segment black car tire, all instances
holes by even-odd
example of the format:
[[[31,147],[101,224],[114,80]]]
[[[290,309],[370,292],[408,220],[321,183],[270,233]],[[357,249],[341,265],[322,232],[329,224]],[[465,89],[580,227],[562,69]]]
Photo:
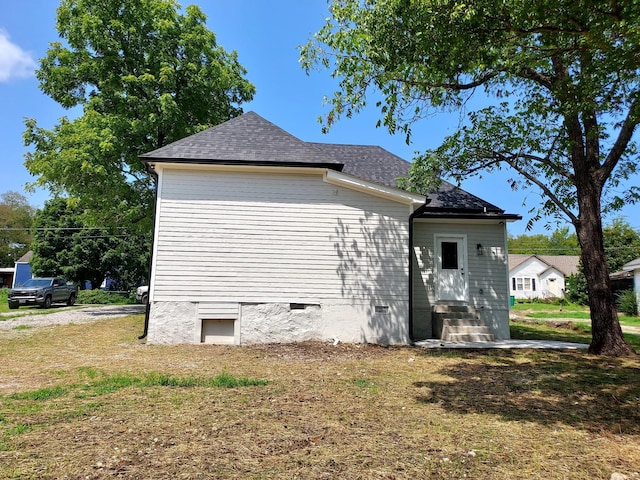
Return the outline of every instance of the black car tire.
[[[42,308],[47,309],[51,308],[52,302],[51,296],[46,296],[44,302],[42,305]]]
[[[72,306],[75,304],[76,296],[76,295],[72,293],[69,297],[67,302],[67,306]]]
[[[19,308],[19,304],[17,303],[12,303],[10,302],[8,306],[9,306],[9,309],[17,309]]]
[[[148,303],[148,294],[144,294],[142,297],[142,301],[141,303],[145,305]]]

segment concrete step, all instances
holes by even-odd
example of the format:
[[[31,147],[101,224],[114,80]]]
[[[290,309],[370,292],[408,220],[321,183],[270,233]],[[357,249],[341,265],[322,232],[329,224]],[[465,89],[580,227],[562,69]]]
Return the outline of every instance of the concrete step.
[[[443,312],[441,313],[432,313],[433,317],[445,319],[454,319],[458,318],[462,320],[473,320],[479,318],[477,313],[465,312]]]
[[[474,307],[455,305],[438,305],[433,307],[432,312],[432,325],[434,338],[439,338],[444,341],[455,342],[487,342],[494,341],[495,338],[488,326],[482,321]]]
[[[492,334],[491,330],[485,325],[475,325],[471,326],[467,325],[463,326],[459,326],[445,325],[442,332],[442,336],[453,334],[471,333],[484,334]]]
[[[463,305],[436,305],[432,307],[432,313],[477,313],[475,307]]]
[[[458,334],[453,334],[449,335],[445,338],[440,339],[443,341],[454,342],[490,342],[495,341],[494,334],[472,333],[460,333]]]
[[[483,321],[479,317],[478,315],[474,314],[452,313],[454,314],[436,313],[438,314],[433,314],[433,318],[438,318],[444,326],[445,322],[452,325],[484,325]]]
[[[481,326],[485,325],[475,312],[466,312],[458,311],[456,312],[436,312],[432,313],[432,332],[434,338],[441,338],[444,326],[446,325],[461,326],[472,326],[474,325]]]

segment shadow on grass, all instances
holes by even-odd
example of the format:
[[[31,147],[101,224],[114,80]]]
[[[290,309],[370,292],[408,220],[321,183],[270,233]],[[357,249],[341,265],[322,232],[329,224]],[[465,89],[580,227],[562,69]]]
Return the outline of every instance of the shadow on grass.
[[[441,352],[449,357],[458,357],[460,361],[436,372],[449,378],[444,381],[422,381],[414,383],[417,401],[426,404],[438,404],[448,411],[463,414],[485,414],[496,415],[508,421],[526,421],[547,425],[562,424],[595,432],[606,432],[614,434],[640,434],[640,362],[636,360],[598,358],[579,353],[571,353],[540,351],[507,351],[486,350],[466,352]],[[439,355],[435,352],[425,352],[424,355]]]

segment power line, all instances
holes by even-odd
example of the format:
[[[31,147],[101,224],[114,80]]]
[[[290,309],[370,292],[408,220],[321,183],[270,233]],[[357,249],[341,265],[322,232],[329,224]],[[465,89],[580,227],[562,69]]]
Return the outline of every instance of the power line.
[[[128,228],[123,226],[118,226],[116,227],[40,227],[36,228],[16,227],[0,227],[0,231],[71,231],[94,230],[105,230],[109,229],[124,230]]]

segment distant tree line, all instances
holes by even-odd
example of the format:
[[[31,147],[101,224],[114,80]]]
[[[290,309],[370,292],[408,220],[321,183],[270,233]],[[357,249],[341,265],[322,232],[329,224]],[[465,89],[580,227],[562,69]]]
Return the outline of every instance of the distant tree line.
[[[27,198],[18,192],[10,191],[0,195],[0,267],[13,267],[16,261],[21,257],[29,250],[31,241],[31,227],[36,209],[29,204]]]
[[[92,288],[98,288],[108,274],[114,279],[118,289],[130,290],[148,279],[148,273],[151,232],[144,234],[132,232],[128,229],[111,226],[97,227],[86,221],[84,208],[66,198],[55,198],[47,201],[40,210],[30,205],[23,194],[11,191],[0,195],[0,267],[13,267],[18,259],[30,250],[34,253],[30,263],[35,276],[61,276],[83,287],[88,280]]]

